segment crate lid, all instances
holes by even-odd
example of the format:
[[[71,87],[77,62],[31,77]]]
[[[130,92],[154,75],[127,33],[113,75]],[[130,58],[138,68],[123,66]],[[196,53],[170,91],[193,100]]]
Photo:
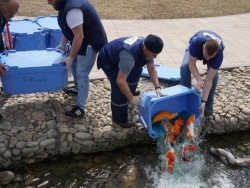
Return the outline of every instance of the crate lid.
[[[174,68],[162,66],[156,64],[155,67],[157,71],[158,79],[174,81],[180,81],[181,78],[180,73],[180,69],[178,68]],[[141,76],[149,77],[148,71],[146,66],[144,66],[143,69]]]
[[[34,34],[35,32],[39,32],[39,34],[42,30],[41,26],[38,25],[35,21],[28,19],[25,19],[21,20],[12,20],[8,22],[9,26],[9,29],[12,35],[19,34]]]
[[[1,62],[6,65],[9,69],[14,68],[23,68],[36,67],[55,66],[62,66],[64,65],[60,63],[63,58],[64,60],[65,56],[62,52],[54,49],[49,49],[45,50],[41,50],[23,51],[19,51],[11,50],[7,52],[9,53],[2,53],[0,57]]]
[[[60,28],[57,21],[57,17],[56,15],[52,15],[48,17],[46,17],[40,16],[35,19],[35,20],[39,26],[40,25],[43,28],[45,29],[60,30]]]

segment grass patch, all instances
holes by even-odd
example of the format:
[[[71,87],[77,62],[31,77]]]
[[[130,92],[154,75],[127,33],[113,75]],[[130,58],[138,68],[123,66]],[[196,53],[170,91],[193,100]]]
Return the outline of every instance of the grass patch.
[[[95,7],[100,15],[101,19],[163,19],[186,18],[211,17],[219,16],[232,15],[246,13],[250,13],[250,0],[154,0],[156,1],[150,0],[89,0]],[[56,15],[58,13],[51,7],[53,6],[47,4],[47,1],[35,0],[19,0],[20,4],[19,13],[16,15],[21,16],[33,17],[42,16]]]

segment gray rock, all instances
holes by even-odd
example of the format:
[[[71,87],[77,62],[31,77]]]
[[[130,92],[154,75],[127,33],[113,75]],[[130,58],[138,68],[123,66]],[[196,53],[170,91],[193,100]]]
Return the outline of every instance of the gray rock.
[[[34,112],[32,113],[32,117],[35,121],[36,120],[44,121],[45,119],[45,113],[43,112]]]
[[[41,148],[45,148],[51,145],[55,145],[55,140],[56,142],[55,138],[49,138],[51,139],[47,139],[40,142],[40,146]]]
[[[24,148],[26,146],[26,142],[24,141],[19,141],[18,143],[17,141],[16,148],[20,150]]]
[[[33,140],[32,139],[32,134],[33,136],[32,132],[28,131],[24,131],[22,132],[17,135],[17,139],[21,141]]]
[[[77,139],[84,140],[88,140],[93,139],[93,136],[91,134],[87,133],[77,132],[76,134],[75,132],[75,136]]]
[[[0,172],[0,182],[5,185],[10,183],[15,177],[15,174],[13,172],[9,171],[2,171],[4,172]]]
[[[245,115],[250,115],[250,109],[248,108],[244,108],[242,111],[242,113],[247,114]]]
[[[94,128],[93,131],[93,135],[94,139],[97,139],[102,137],[103,133],[102,129],[98,128]]]

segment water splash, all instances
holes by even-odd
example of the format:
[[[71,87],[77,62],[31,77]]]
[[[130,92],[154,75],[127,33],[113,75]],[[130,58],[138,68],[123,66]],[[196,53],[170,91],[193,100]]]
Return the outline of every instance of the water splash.
[[[230,188],[234,187],[234,186],[227,174],[221,168],[214,166],[209,166],[205,160],[205,156],[204,152],[199,147],[192,157],[193,160],[190,162],[186,162],[182,161],[180,154],[181,148],[183,145],[183,140],[177,139],[174,147],[176,152],[176,156],[175,167],[173,173],[170,173],[163,171],[166,162],[165,155],[168,147],[168,143],[166,143],[165,138],[160,138],[157,142],[157,151],[159,155],[158,160],[158,166],[152,167],[154,166],[149,166],[145,167],[145,172],[148,178],[152,183],[152,187],[157,188],[208,188],[212,187],[213,188]],[[197,137],[195,143],[198,146],[202,139],[201,137]]]
[[[226,173],[222,171],[218,171],[218,170],[217,168],[217,172],[210,177],[210,179],[208,179],[207,184],[210,186],[208,187],[219,188],[234,188],[235,186],[228,177],[229,175]]]

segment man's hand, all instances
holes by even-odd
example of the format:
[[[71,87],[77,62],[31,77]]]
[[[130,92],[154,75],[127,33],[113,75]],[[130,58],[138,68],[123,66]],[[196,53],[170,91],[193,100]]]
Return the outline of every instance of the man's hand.
[[[64,59],[61,61],[61,63],[65,63],[66,64],[66,68],[67,70],[70,69],[73,62],[74,58],[68,57]]]
[[[65,53],[67,53],[66,45],[60,44],[55,48],[58,49],[64,52]]]
[[[133,99],[129,101],[129,103],[135,106],[137,106],[140,102],[140,96],[135,96],[132,98]]]
[[[198,92],[202,92],[201,91],[203,87],[203,81],[201,80],[202,81],[197,81],[196,85],[193,87],[196,88]]]
[[[164,92],[159,88],[158,88],[155,90],[157,97],[165,96],[168,96],[168,94]]]
[[[201,111],[201,118],[203,118],[204,114],[205,107],[206,103],[202,102],[199,108]]]
[[[4,71],[8,71],[8,70],[4,65],[0,63],[0,75],[6,75]]]

